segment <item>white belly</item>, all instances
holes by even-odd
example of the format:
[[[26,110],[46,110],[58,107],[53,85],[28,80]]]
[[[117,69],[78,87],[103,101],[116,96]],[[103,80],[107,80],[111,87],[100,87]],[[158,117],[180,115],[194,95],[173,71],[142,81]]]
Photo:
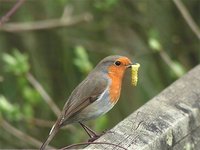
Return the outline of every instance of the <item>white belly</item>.
[[[114,105],[114,103],[111,103],[110,99],[109,101],[109,93],[107,89],[106,92],[101,95],[97,100],[88,106],[84,109],[78,114],[77,115],[75,120],[84,121],[91,120],[89,119],[94,119],[108,112]],[[79,115],[80,114],[82,115]]]

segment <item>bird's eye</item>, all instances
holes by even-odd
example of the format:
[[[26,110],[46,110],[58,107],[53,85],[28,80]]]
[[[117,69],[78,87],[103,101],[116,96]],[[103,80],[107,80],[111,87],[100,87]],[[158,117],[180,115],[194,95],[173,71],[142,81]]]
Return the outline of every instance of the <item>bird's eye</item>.
[[[116,61],[115,64],[116,65],[118,66],[122,64],[121,63],[120,61]]]

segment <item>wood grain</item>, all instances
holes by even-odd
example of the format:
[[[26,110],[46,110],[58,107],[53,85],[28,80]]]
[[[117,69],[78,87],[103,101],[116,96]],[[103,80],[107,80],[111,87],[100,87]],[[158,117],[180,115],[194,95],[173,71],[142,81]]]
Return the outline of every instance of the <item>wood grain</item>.
[[[96,141],[98,142],[102,142],[104,141],[120,145],[130,150],[184,150],[200,150],[200,65],[190,71],[185,75],[172,84],[167,88],[148,102],[125,119],[118,124],[111,130],[112,132],[107,133]],[[102,145],[90,145],[85,148],[88,149],[103,149],[116,150],[120,148],[114,146],[106,145]]]

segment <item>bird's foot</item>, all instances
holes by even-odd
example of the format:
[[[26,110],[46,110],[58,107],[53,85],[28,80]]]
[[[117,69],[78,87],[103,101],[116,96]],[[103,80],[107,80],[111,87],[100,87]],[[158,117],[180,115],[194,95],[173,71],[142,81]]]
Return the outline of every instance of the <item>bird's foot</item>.
[[[113,133],[115,132],[108,130],[103,131],[101,134],[96,134],[91,137],[88,141],[88,142],[92,142],[96,140],[102,136],[103,135],[107,133]]]
[[[88,141],[88,142],[92,142],[98,139],[100,136],[95,136],[91,137]]]

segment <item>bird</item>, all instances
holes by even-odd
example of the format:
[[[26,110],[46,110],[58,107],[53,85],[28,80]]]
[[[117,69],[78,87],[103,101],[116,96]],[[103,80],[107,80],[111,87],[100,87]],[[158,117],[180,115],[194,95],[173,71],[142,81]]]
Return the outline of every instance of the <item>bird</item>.
[[[55,123],[52,128],[46,140],[39,149],[44,150],[59,130],[60,128],[69,124],[75,123],[79,123],[91,138],[90,142],[93,141],[99,137],[93,130],[86,126],[83,122],[93,119],[103,115],[113,108],[113,107],[117,102],[120,96],[121,90],[122,81],[126,70],[134,65],[129,58],[125,56],[116,55],[112,55],[106,57],[99,62],[96,66],[88,75],[72,92],[65,104],[62,110],[60,115]]]

